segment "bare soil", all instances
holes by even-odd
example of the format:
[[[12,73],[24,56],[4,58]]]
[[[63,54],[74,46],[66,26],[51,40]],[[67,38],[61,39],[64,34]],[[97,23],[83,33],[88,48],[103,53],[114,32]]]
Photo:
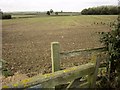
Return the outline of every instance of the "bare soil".
[[[50,47],[51,42],[60,42],[61,51],[68,51],[80,49],[85,48],[91,48],[98,47],[102,46],[100,42],[99,41],[99,36],[96,32],[106,31],[110,31],[109,23],[115,21],[117,17],[118,16],[63,16],[59,17],[49,17],[29,18],[20,19],[4,20],[3,23],[3,44],[2,50],[3,54],[2,58],[8,62],[9,63],[5,66],[14,73],[19,72],[28,76],[29,77],[31,77],[38,74],[39,73],[43,74],[52,72],[51,71],[51,64],[50,51],[51,45]],[[64,69],[70,67],[80,65],[89,62],[90,58],[91,57],[85,56],[78,56],[74,57],[61,59],[61,68]],[[101,24],[101,22],[105,22],[105,25]]]

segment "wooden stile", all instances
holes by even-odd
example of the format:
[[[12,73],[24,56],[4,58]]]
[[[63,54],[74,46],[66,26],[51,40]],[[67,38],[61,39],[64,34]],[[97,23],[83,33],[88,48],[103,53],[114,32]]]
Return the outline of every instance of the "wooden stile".
[[[26,89],[32,87],[32,89],[35,85],[35,87],[37,86],[39,88],[55,88],[53,87],[59,85],[63,84],[67,84],[67,83],[76,79],[82,77],[86,75],[91,74],[95,71],[94,70],[95,65],[93,63],[89,63],[84,65],[72,67],[64,70],[57,71],[53,73],[42,75],[41,74],[33,77],[31,78],[26,79],[21,81],[14,84],[12,84],[4,85],[3,88],[21,88]]]
[[[30,78],[23,80],[22,81],[15,84],[12,84],[4,85],[3,88],[19,88],[28,89],[28,90],[32,88],[40,88],[38,89],[47,88],[52,88],[50,89],[55,90],[55,87],[59,85],[65,84],[69,84],[66,89],[67,90],[71,89],[69,88],[75,88],[73,87],[80,88],[95,88],[97,76],[98,75],[98,71],[100,64],[100,60],[101,56],[100,54],[96,55],[96,54],[92,56],[92,61],[93,62],[89,63],[79,66],[75,66],[67,69],[61,70],[60,69],[60,55],[63,56],[67,56],[67,57],[69,56],[80,55],[82,51],[83,52],[92,52],[98,50],[104,51],[104,48],[97,48],[90,50],[92,49],[83,50],[73,51],[66,53],[60,53],[60,47],[59,42],[52,42],[51,45],[51,53],[52,69],[52,73],[43,75],[38,75],[31,78]],[[80,81],[83,76],[82,82]]]

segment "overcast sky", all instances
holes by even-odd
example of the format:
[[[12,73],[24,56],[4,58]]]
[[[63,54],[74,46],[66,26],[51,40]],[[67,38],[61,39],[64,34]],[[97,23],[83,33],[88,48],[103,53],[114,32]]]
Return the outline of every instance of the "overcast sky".
[[[6,12],[7,11],[46,11],[52,9],[55,11],[62,11],[60,10],[67,11],[80,11],[85,8],[96,6],[107,5],[116,5],[118,4],[118,0],[0,0],[0,8],[1,10]]]

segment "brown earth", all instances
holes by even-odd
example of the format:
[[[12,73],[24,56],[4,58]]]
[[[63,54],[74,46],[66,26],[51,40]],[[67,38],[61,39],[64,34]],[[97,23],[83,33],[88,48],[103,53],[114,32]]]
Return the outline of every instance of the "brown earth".
[[[50,73],[51,71],[51,65],[50,50],[50,46],[51,42],[56,42],[54,41],[60,42],[61,50],[62,51],[68,51],[75,50],[83,48],[91,48],[98,47],[102,46],[99,41],[99,35],[95,32],[108,31],[110,30],[109,23],[114,21],[115,19],[116,21],[117,16],[65,16],[63,17],[47,17],[18,19],[8,20],[4,20],[3,23],[3,45],[2,49],[3,55],[3,59],[7,61],[9,63],[5,66],[14,73],[19,72],[22,74],[25,74],[30,77],[35,75],[39,73],[43,74],[46,73]],[[91,57],[85,56],[78,56],[74,57],[61,59],[61,67],[62,69],[77,65],[80,65],[89,62],[90,58]],[[105,22],[105,25],[101,24],[101,22]]]

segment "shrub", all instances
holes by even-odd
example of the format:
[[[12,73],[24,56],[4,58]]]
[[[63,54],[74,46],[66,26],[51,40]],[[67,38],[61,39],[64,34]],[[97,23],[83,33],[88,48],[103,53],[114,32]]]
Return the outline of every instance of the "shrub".
[[[2,19],[12,19],[12,16],[8,14],[2,14]]]
[[[114,28],[109,32],[102,32],[101,35],[101,42],[105,45],[108,52],[108,56],[109,54],[108,59],[109,59],[108,62],[107,71],[108,69],[107,73],[108,75],[108,79],[110,82],[109,84],[111,88],[113,85],[113,83],[115,87],[116,86],[120,87],[120,16],[118,16],[118,22],[114,24]],[[116,82],[118,83],[114,83],[115,82]]]
[[[1,10],[0,12],[0,19],[2,19],[2,16],[3,12]]]
[[[7,66],[8,65],[7,61],[6,61],[2,59],[0,59],[0,67],[3,67],[1,68],[0,68],[2,71],[2,75],[6,77],[11,76],[13,75],[12,71],[7,69],[6,65]]]
[[[48,12],[45,14],[50,15],[50,11],[46,11]]]
[[[55,15],[58,15],[58,12],[55,12]]]

